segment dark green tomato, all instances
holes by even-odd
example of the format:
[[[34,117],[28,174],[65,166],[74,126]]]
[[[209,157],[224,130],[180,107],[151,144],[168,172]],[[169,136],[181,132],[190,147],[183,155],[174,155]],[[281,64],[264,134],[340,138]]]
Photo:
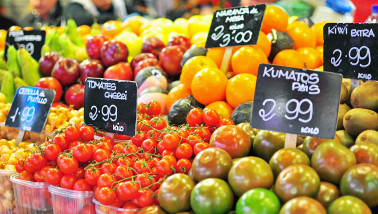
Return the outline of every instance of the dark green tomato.
[[[318,146],[314,152],[311,159],[311,165],[316,171],[319,175],[322,180],[331,182],[339,185],[341,178],[346,170],[352,166],[356,164],[356,159],[353,153],[346,147],[339,143],[330,141],[332,142],[325,142]]]
[[[143,208],[136,213],[138,214],[167,214],[162,208],[156,205],[150,205],[152,206],[148,206]]]
[[[343,176],[340,183],[340,190],[342,195],[350,195],[355,196],[359,198],[365,202],[369,207],[374,207],[378,205],[378,167],[372,164],[362,163],[364,164],[358,164],[348,169]]]
[[[319,191],[316,197],[316,201],[317,200],[326,208],[328,208],[331,203],[340,196],[340,192],[337,186],[331,183],[327,182],[321,182]]]
[[[246,192],[241,196],[237,202],[236,207],[236,214],[275,214],[279,212],[281,206],[278,197],[272,192],[266,189],[262,188],[256,188],[250,190]]]
[[[280,149],[284,148],[285,140],[285,135],[284,133],[262,130],[264,131],[260,131],[258,135],[256,135],[256,136],[253,143],[253,150],[256,155],[257,156],[262,158],[266,161],[269,162],[270,159],[274,153]]]
[[[354,154],[358,163],[370,163],[376,165],[374,166],[378,166],[378,145],[368,142],[364,142],[366,143],[357,144],[351,147],[350,149]]]
[[[275,177],[277,177],[280,172],[287,167],[294,164],[299,164],[310,165],[310,160],[306,154],[300,150],[295,148],[283,148],[285,149],[281,149],[274,153],[274,154],[270,160],[269,163]]]
[[[236,161],[231,168],[228,175],[228,181],[234,193],[239,197],[244,193],[249,190],[255,188],[264,188],[268,189],[272,186],[273,182],[273,173],[270,168],[268,164],[263,159],[256,157],[245,157]]]
[[[191,192],[195,185],[195,183],[190,176],[185,174],[179,173],[170,176],[162,183],[159,189],[158,194],[158,199],[160,206],[170,213],[174,213],[186,211],[190,210],[191,206],[190,205],[190,196]]]
[[[193,211],[200,214],[221,214],[229,212],[232,208],[234,203],[234,196],[230,187],[224,180],[216,178],[208,178],[200,182],[193,188],[190,199],[190,203]]]
[[[363,201],[356,197],[352,196],[342,196],[337,199],[327,208],[328,214],[372,214],[371,210],[370,209]]]
[[[193,161],[191,171],[192,169],[192,176],[194,180],[198,182],[207,178],[218,178],[226,180],[230,169],[232,165],[232,158],[227,152],[222,149],[216,148],[209,148],[204,150],[197,154]]]
[[[250,142],[253,142],[255,137],[255,134],[253,128],[250,127],[250,123],[248,122],[243,122],[245,123],[241,123],[237,125],[239,127],[243,129],[245,133],[246,132],[250,138]]]
[[[286,202],[291,199],[296,197],[301,196],[315,197],[319,191],[320,185],[320,179],[316,171],[309,166],[301,164],[295,164],[288,167],[281,171],[276,180],[275,187],[275,192],[282,202]]]
[[[316,148],[321,144],[328,141],[334,141],[334,140],[325,139],[321,138],[311,137],[307,137],[304,139],[303,146],[302,150],[311,158],[312,155]],[[337,136],[335,136],[335,141],[340,143],[342,143],[341,142]]]
[[[224,150],[233,158],[243,157],[247,155],[249,153],[251,146],[250,138],[248,134],[241,128],[235,125],[227,125],[219,128],[215,130],[211,136],[210,141],[210,147],[216,147]]]
[[[300,196],[302,197],[297,197],[290,200],[286,203],[284,205],[281,209],[279,213],[280,214],[327,214],[326,210],[322,205],[322,204],[312,198],[304,196]]]

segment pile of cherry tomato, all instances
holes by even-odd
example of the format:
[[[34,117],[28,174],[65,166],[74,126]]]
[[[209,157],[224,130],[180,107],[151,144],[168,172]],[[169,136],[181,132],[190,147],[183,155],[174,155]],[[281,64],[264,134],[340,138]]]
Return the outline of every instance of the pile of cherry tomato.
[[[188,124],[180,127],[168,126],[167,122],[160,116],[161,108],[160,103],[152,101],[148,104],[138,104],[137,131],[136,136],[130,137],[115,134],[114,139],[98,132],[92,127],[87,125],[75,126],[69,126],[59,131],[49,140],[24,160],[19,160],[16,165],[20,179],[38,182],[44,182],[67,189],[79,191],[94,191],[96,199],[103,204],[127,209],[144,207],[154,204],[158,204],[157,193],[161,183],[170,175],[174,173],[188,173],[192,165],[192,158],[201,151],[209,147],[209,140],[213,131],[219,126],[233,124],[231,120],[223,119],[213,110],[203,111],[197,108],[191,110],[187,117]]]

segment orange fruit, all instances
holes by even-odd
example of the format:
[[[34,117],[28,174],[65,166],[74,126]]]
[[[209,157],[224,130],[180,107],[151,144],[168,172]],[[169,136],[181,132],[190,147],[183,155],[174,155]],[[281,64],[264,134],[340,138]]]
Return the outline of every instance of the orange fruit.
[[[230,118],[231,115],[233,111],[233,109],[227,102],[223,101],[217,101],[212,103],[211,103],[204,108],[204,112],[205,111],[209,109],[213,109],[214,110],[224,118]]]
[[[276,29],[278,31],[286,31],[288,24],[289,17],[285,10],[278,6],[270,5],[271,6],[267,6],[265,12],[262,24],[262,26],[261,30],[266,34],[270,33],[272,29]]]
[[[195,99],[202,104],[207,105],[213,102],[225,100],[226,96],[227,78],[225,74],[219,69],[214,67],[210,67],[202,70],[197,73],[194,77],[192,81],[191,86],[192,93]]]
[[[268,63],[268,60],[265,54],[260,48],[256,46],[252,47],[253,46],[244,46],[237,50],[233,55],[231,59],[231,64],[233,72],[237,74],[245,73],[249,73],[254,75],[257,76],[259,64],[262,63]]]
[[[315,48],[301,48],[297,50],[299,54],[301,54],[306,64],[306,68],[311,69],[315,69],[319,67],[323,64],[322,61],[320,54]]]
[[[223,58],[225,51],[226,48],[210,48],[207,53],[206,56],[210,58],[217,64],[218,68],[220,68],[222,63]]]
[[[185,85],[185,87],[190,88],[193,77],[200,71],[203,69],[213,67],[217,68],[217,66],[214,61],[210,58],[205,56],[195,56],[186,61],[182,69],[181,75],[180,76],[180,80],[183,85]]]
[[[256,76],[246,73],[242,73],[244,74],[239,74],[235,76],[228,80],[226,91],[226,98],[228,103],[234,108],[238,105],[247,101],[253,101],[256,83]]]
[[[324,56],[323,46],[317,46],[315,49],[319,52],[321,59],[323,65],[323,54]]]
[[[12,31],[22,30],[23,29],[19,26],[14,25],[16,26],[12,26],[7,30]]]
[[[91,27],[87,25],[82,25],[78,27],[77,28],[78,34],[81,36],[89,35],[91,32]]]
[[[0,32],[0,50],[4,50],[5,46],[7,31],[3,29],[1,29]]]
[[[144,17],[140,16],[134,16],[125,20],[123,23],[124,28],[129,29],[136,34],[139,35],[141,29],[144,23],[148,22],[147,21]]]
[[[291,36],[294,41],[295,44],[295,48],[298,49],[304,47],[315,47],[316,41],[315,36],[312,30],[305,24],[301,22],[297,21],[294,22],[288,26],[287,33]]]
[[[190,95],[191,95],[191,90],[183,85],[184,84],[180,84],[171,89],[167,96],[166,103],[166,107],[168,112],[169,111],[174,102],[175,102],[180,99],[187,97]]]
[[[300,68],[304,68],[305,62],[301,54],[300,54],[296,51],[291,49],[287,49],[279,52],[275,57],[273,61],[273,64],[290,67]]]
[[[319,22],[321,23],[317,23],[312,26],[311,29],[313,32],[315,36],[316,40],[316,46],[323,46],[323,28],[326,23],[327,22]]]
[[[123,30],[123,25],[121,21],[110,20],[110,21],[105,22],[102,27],[102,34],[110,38],[112,38],[116,36],[118,34]]]
[[[34,30],[34,28],[29,26],[30,27],[24,27],[23,30],[27,31]]]
[[[264,32],[260,32],[257,43],[256,45],[263,50],[267,58],[269,56],[271,49],[271,43],[270,41]]]

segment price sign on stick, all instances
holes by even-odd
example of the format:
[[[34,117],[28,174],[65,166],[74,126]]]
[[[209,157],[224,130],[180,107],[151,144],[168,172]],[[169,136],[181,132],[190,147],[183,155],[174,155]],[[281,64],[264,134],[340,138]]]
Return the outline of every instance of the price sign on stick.
[[[366,23],[361,24],[355,23],[328,23],[323,27],[324,41],[324,70],[337,73],[342,74],[344,78],[367,80],[378,80],[378,25]]]
[[[28,31],[22,30],[18,30],[20,31],[8,31],[6,39],[6,43],[13,45],[16,49],[21,48],[23,48],[27,50],[34,59],[39,60],[41,56],[41,51],[43,46],[45,42],[46,32],[42,30],[32,30]],[[5,46],[4,58],[7,59],[7,46]]]
[[[33,87],[19,87],[17,90],[7,117],[6,119],[5,126],[20,129],[19,135],[17,141],[17,145],[23,139],[24,131],[29,131],[39,133],[43,131],[46,121],[48,115],[53,101],[55,96],[55,91],[52,90]]]
[[[206,43],[206,48],[211,48],[222,47],[235,46],[252,45],[257,43],[258,38],[262,23],[266,6],[262,4],[263,5],[259,5],[244,7],[232,8],[214,11],[213,18]]]
[[[268,64],[260,64],[258,72],[251,122],[251,127],[261,129],[324,138],[333,139],[335,134],[337,121],[340,93],[342,80],[342,75],[326,72],[320,72],[280,66]]]
[[[134,136],[136,132],[137,98],[137,83],[130,81],[125,81],[113,80],[98,78],[87,78],[85,84],[84,118],[85,124],[93,125],[107,132],[131,136]]]

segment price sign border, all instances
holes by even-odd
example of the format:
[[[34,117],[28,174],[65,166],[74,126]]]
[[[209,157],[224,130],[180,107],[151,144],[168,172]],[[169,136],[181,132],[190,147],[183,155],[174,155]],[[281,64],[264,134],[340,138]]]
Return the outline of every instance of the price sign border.
[[[20,130],[33,132],[38,133],[42,133],[46,124],[47,118],[49,114],[54,98],[56,94],[54,90],[41,88],[28,86],[22,86],[18,88],[17,89],[11,105],[8,115],[4,124],[5,126],[18,129]],[[44,111],[46,112],[40,115],[44,118],[46,119],[42,120],[39,118],[35,119],[34,117],[33,121],[33,125],[31,126],[31,130],[27,130],[20,128],[22,127],[22,123],[18,126],[13,126],[9,124],[8,119],[9,121],[11,116],[12,116],[10,112],[13,112],[13,109],[16,107],[14,101],[17,100],[18,96],[29,96],[27,95],[20,95],[19,92],[22,88],[30,88],[34,90],[40,90],[45,92],[46,97],[50,96],[47,94],[52,93],[52,95],[53,95],[51,100],[47,99],[48,105],[48,111]],[[43,125],[41,126],[40,130],[35,128],[35,127],[34,123],[39,121],[43,121]],[[39,104],[39,103],[36,105],[42,105],[46,106],[46,104]],[[20,104],[24,104],[26,103],[22,103]],[[20,107],[21,106],[16,106],[18,107]],[[14,122],[10,123],[13,124]],[[34,129],[33,127],[34,124]]]
[[[137,127],[137,112],[138,96],[137,92],[138,90],[138,86],[136,82],[134,81],[116,80],[112,79],[98,78],[88,77],[85,82],[85,86],[84,107],[84,121],[87,125],[91,125],[98,128],[102,131],[108,132],[111,133],[123,135],[127,136],[135,136]],[[124,132],[111,130],[103,126],[100,127],[95,124],[96,120],[92,120],[92,122],[88,123],[90,119],[89,112],[86,115],[86,110],[89,106],[89,102],[86,101],[90,98],[87,96],[90,96],[88,92],[87,91],[91,89],[87,86],[87,80],[101,81],[110,82],[120,83],[124,84],[125,83],[132,84],[131,88],[135,86],[136,91],[135,92],[136,99],[135,102],[135,113],[135,122],[133,125],[134,134],[132,135],[130,133],[126,133],[128,129],[124,130]],[[120,110],[123,112],[128,112],[123,108]],[[124,121],[115,121],[115,123],[123,122],[127,123]],[[109,102],[110,105],[114,105],[114,102]],[[124,101],[128,103],[128,100]],[[117,111],[119,111],[118,108]],[[128,86],[123,86],[126,87]],[[95,89],[98,90],[100,89]]]
[[[339,98],[341,90],[342,79],[342,75],[340,74],[329,72],[322,72],[288,67],[269,64],[260,64],[256,84],[256,88],[254,96],[254,104],[252,108],[251,118],[250,123],[250,127],[260,129],[280,132],[294,134],[317,137],[322,138],[333,139],[335,135],[339,105]],[[333,83],[333,85],[328,85],[328,89],[329,87],[335,88],[336,92],[333,92],[339,95],[335,100],[329,99],[335,103],[330,103],[329,106],[337,106],[337,108],[328,109],[327,114],[329,114],[329,111],[333,110],[332,114],[333,118],[332,123],[322,123],[317,127],[331,126],[327,129],[323,129],[328,131],[326,132],[321,131],[316,134],[308,133],[304,133],[300,132],[301,127],[296,130],[286,128],[286,127],[294,126],[296,129],[298,122],[293,121],[291,125],[287,118],[287,124],[286,122],[284,128],[276,125],[277,123],[272,121],[276,126],[274,127],[265,125],[268,122],[261,122],[262,119],[258,118],[261,108],[257,109],[256,101],[262,104],[265,100],[269,99],[266,95],[269,91],[265,90],[264,84],[266,84],[266,81],[261,81],[261,78],[267,78],[262,76],[262,72],[265,67],[273,67],[277,69],[281,69],[287,71],[293,70],[297,72],[307,72],[309,71],[319,73],[319,82],[318,84],[324,99],[325,95],[329,92],[321,87],[322,83],[325,80],[330,83]],[[269,98],[273,99],[277,99],[277,97],[281,97],[282,100],[285,100],[285,105],[291,100],[295,98],[299,98],[308,99],[314,104],[313,99],[307,97],[312,95],[295,96],[295,94],[300,92],[296,92],[294,93],[289,93],[293,96],[290,97],[286,97],[287,93],[278,93],[272,94]],[[287,86],[287,79],[277,79],[273,80],[269,79],[271,81],[282,81],[279,83],[285,87],[291,87],[291,85]],[[286,114],[286,109],[279,109],[272,112],[278,112],[282,113],[279,120],[281,126],[282,120],[281,118]],[[314,114],[314,111],[310,122],[320,122],[320,119],[315,119],[318,121],[313,121],[314,117],[320,117],[321,115]],[[325,74],[333,75],[326,78],[320,76]],[[313,109],[319,111],[313,105]],[[322,102],[324,100],[317,100],[318,102]],[[322,115],[325,117],[330,118],[329,116]],[[322,96],[318,94],[313,96]],[[337,87],[338,84],[341,87]],[[284,89],[282,91],[286,92]],[[305,124],[304,126],[309,126]],[[260,125],[264,124],[264,126]]]
[[[323,34],[324,42],[323,40],[324,49],[323,53],[324,57],[324,61],[323,66],[325,71],[328,71],[334,73],[342,74],[344,78],[354,79],[358,79],[366,81],[367,79],[364,74],[368,75],[371,74],[371,80],[378,80],[378,72],[375,71],[375,69],[378,65],[378,51],[374,51],[378,48],[378,25],[371,23],[326,23],[323,28]],[[365,71],[365,68],[362,68],[357,65],[350,65],[351,61],[349,57],[352,48],[356,48],[356,55],[363,47],[369,48],[370,63],[367,67],[371,68],[369,72]],[[372,29],[375,34],[375,38],[361,37],[351,37],[351,29]],[[337,34],[329,34],[327,30],[329,26],[336,26],[343,27],[348,26],[346,33],[348,34],[339,34],[338,28],[334,30]],[[339,66],[334,66],[332,62],[332,57],[334,61],[338,59],[347,62],[340,62]],[[343,53],[345,45],[350,48],[348,52]],[[333,56],[334,54],[339,54],[335,59]],[[342,37],[347,37],[343,40],[337,38]],[[356,43],[356,46],[352,47],[352,43]],[[337,50],[341,52],[333,53]],[[375,46],[377,48],[370,49]],[[359,73],[363,74],[359,77]],[[337,46],[337,49],[333,47]],[[367,26],[372,26],[368,28]]]
[[[42,57],[42,48],[46,41],[46,31],[37,29],[32,29],[34,30],[17,30],[19,31],[23,31],[23,34],[30,35],[40,35],[42,36],[42,40],[40,42],[38,41],[31,41],[25,42],[27,41],[20,42],[18,43],[14,41],[14,38],[17,38],[12,36],[13,40],[16,45],[10,44],[10,40],[9,42],[10,37],[9,35],[10,31],[7,31],[6,40],[6,44],[8,44],[12,45],[18,50],[19,48],[17,44],[35,42],[41,43],[41,48],[37,50],[35,48],[35,44],[34,46],[34,50],[33,54],[30,55],[37,61]],[[3,55],[4,60],[7,60],[7,55],[8,45],[5,45],[4,52],[4,57]]]
[[[264,17],[266,8],[266,4],[260,4],[256,5],[241,7],[236,7],[225,9],[217,10],[213,13],[213,17],[206,41],[205,48],[217,48],[228,47],[239,46],[254,45],[256,44],[261,30],[262,24]],[[257,36],[254,36],[252,31],[251,40],[248,42],[236,44],[232,44],[234,37],[230,38],[231,40],[228,44],[224,46],[220,46],[218,41],[214,41],[211,37],[217,27],[222,26],[226,26],[224,25],[218,25],[218,23],[222,23],[227,25],[224,21],[220,21],[226,18],[219,18],[220,20],[217,20],[216,16],[217,12],[236,9],[240,9],[238,8],[248,8],[249,11],[253,10],[253,8],[258,8],[259,11],[256,13],[261,14],[262,18],[258,22],[251,19],[244,21],[243,23],[248,26],[251,31],[256,30],[256,26],[252,25],[257,22],[259,24],[258,27]],[[245,25],[244,28],[235,30],[235,31],[239,33],[243,31],[240,31],[246,29]],[[249,14],[248,15],[253,17],[257,14]],[[257,19],[259,18],[254,18]],[[232,45],[229,44],[231,43]],[[215,44],[217,45],[212,45]]]

